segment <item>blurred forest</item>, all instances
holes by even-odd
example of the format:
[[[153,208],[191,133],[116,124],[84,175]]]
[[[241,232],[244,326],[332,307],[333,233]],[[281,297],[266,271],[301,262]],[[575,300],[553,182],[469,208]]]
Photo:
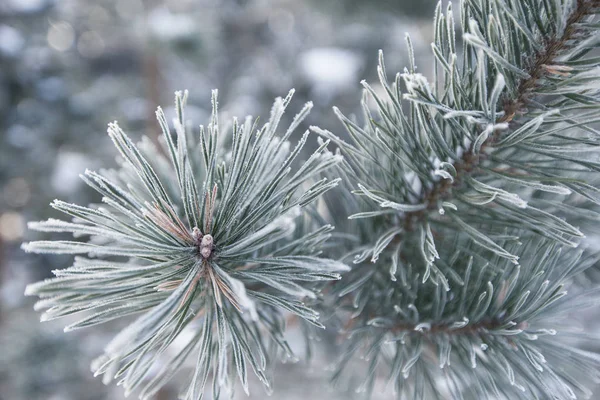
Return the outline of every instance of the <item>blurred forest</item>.
[[[207,121],[211,89],[218,88],[224,116],[267,115],[274,97],[286,94],[291,87],[297,88],[289,116],[293,116],[308,99],[316,104],[307,122],[341,133],[341,128],[330,109],[335,104],[349,114],[359,106],[361,79],[374,80],[377,50],[384,49],[389,71],[399,71],[405,66],[405,31],[411,34],[421,66],[427,66],[434,1],[384,0],[371,1],[217,0],[124,0],[1,0],[0,13],[0,400],[117,400],[123,398],[121,388],[104,385],[90,373],[89,364],[113,334],[115,327],[107,326],[63,334],[64,320],[39,324],[39,315],[32,309],[33,299],[23,297],[25,284],[50,276],[53,269],[67,267],[70,257],[26,255],[18,248],[23,239],[35,239],[25,228],[27,221],[57,216],[47,204],[55,198],[81,204],[100,201],[77,176],[85,170],[113,166],[115,152],[105,132],[107,123],[117,119],[132,137],[139,140],[143,132],[153,137],[158,134],[153,111],[159,104],[172,113],[173,91],[181,89],[191,90],[187,117],[199,124]],[[342,389],[334,393],[327,390],[326,356],[316,356],[309,368],[303,363],[281,367],[272,399],[341,399],[353,396]],[[176,383],[159,394],[161,399],[175,399]],[[264,398],[264,391],[255,385],[251,398]],[[299,334],[291,331],[292,343],[302,346]]]

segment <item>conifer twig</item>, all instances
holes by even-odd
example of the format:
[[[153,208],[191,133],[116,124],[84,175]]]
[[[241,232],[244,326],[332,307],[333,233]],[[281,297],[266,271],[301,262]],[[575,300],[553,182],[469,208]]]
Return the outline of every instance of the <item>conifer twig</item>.
[[[577,5],[568,18],[562,35],[546,38],[543,50],[534,55],[527,72],[529,76],[522,79],[518,87],[517,94],[514,98],[505,98],[503,104],[503,115],[497,120],[497,124],[509,123],[509,131],[514,125],[516,115],[525,111],[530,94],[538,82],[551,72],[547,67],[555,64],[556,58],[560,56],[561,52],[569,48],[569,43],[578,32],[576,25],[593,12],[594,8],[600,6],[600,0],[578,0]],[[401,224],[406,231],[412,231],[416,223],[426,218],[428,213],[438,210],[438,202],[450,199],[452,195],[452,189],[461,185],[465,176],[475,173],[479,164],[485,157],[486,150],[494,145],[506,131],[497,129],[483,142],[480,150],[476,154],[473,150],[474,142],[464,153],[461,160],[454,163],[456,174],[453,181],[447,180],[441,180],[430,189],[424,192],[419,202],[428,206],[421,210],[405,212]]]

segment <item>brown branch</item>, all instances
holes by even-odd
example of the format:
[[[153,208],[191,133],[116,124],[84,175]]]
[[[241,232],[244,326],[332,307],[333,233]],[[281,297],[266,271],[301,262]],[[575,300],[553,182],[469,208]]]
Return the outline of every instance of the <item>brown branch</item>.
[[[520,112],[524,112],[532,92],[540,80],[554,72],[547,66],[552,65],[561,52],[568,49],[577,32],[576,24],[581,22],[588,15],[592,13],[594,8],[600,6],[600,0],[577,0],[577,6],[568,19],[563,34],[559,37],[552,37],[547,40],[543,49],[534,56],[528,69],[529,77],[521,81],[518,87],[516,99],[505,99],[503,106],[504,115],[496,122],[512,124],[514,116]],[[473,144],[454,165],[457,173],[453,182],[445,179],[439,181],[429,190],[422,194],[420,204],[428,204],[425,209],[404,214],[401,224],[405,231],[412,231],[416,223],[421,222],[427,218],[428,213],[437,209],[439,201],[450,198],[453,189],[461,186],[465,178],[469,176],[476,170],[485,155],[485,150],[493,146],[501,137],[501,131],[496,130],[482,145],[478,153],[474,152]]]
[[[492,331],[500,327],[501,323],[495,320],[486,320],[472,324],[468,324],[462,327],[453,329],[450,324],[441,323],[439,324],[432,324],[428,329],[416,330],[414,329],[418,326],[414,324],[404,323],[395,324],[392,331],[396,333],[401,332],[409,332],[423,335],[445,333],[451,335],[458,335],[469,334],[476,335],[483,332]]]
[[[471,335],[475,336],[496,330],[502,326],[504,322],[494,319],[480,321],[476,323],[468,323],[464,327],[452,328],[450,323],[442,323],[432,324],[427,329],[417,330],[418,324],[402,322],[396,323],[389,330],[395,334],[403,332],[414,335],[418,335],[427,338],[431,335],[442,334],[453,335]],[[357,321],[356,317],[348,320],[341,332],[349,332],[354,326]],[[527,329],[528,324],[525,320],[514,327],[517,329]]]

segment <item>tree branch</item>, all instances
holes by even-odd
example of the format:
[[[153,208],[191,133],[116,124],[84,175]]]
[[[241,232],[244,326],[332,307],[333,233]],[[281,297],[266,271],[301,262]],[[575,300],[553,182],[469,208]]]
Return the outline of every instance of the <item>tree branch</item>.
[[[504,100],[503,109],[504,113],[502,117],[498,119],[497,123],[505,123],[514,124],[513,119],[518,112],[523,112],[531,96],[531,92],[544,77],[552,72],[546,67],[553,64],[559,55],[570,47],[570,43],[578,31],[576,25],[592,12],[594,8],[600,6],[600,0],[578,0],[577,5],[567,20],[565,29],[562,35],[549,38],[546,42],[544,48],[533,57],[528,70],[529,77],[521,81],[518,87],[516,98],[508,98]],[[454,188],[461,186],[465,178],[473,174],[482,160],[485,156],[485,149],[490,148],[500,139],[502,131],[495,130],[482,145],[479,152],[474,151],[473,144],[454,165],[457,173],[454,181],[443,179],[439,181],[430,189],[424,192],[419,203],[428,204],[425,209],[404,214],[401,224],[406,231],[412,231],[416,223],[424,221],[431,211],[437,211],[439,201],[449,199]]]
[[[476,323],[466,325],[458,328],[454,328],[448,323],[443,323],[433,324],[426,328],[418,329],[420,324],[418,325],[407,323],[400,323],[395,325],[392,330],[394,332],[406,332],[421,333],[422,335],[444,333],[450,335],[470,334],[475,335],[482,332],[491,331],[501,326],[503,322],[495,320],[484,320]]]

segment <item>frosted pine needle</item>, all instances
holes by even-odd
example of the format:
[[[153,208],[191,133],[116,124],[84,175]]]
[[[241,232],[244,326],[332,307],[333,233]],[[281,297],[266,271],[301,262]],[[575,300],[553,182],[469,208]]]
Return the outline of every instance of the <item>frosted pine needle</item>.
[[[294,149],[290,150],[289,137],[311,109],[308,103],[295,118],[283,136],[278,136],[279,122],[293,94],[275,100],[269,121],[259,129],[249,116],[241,124],[234,118],[230,131],[223,132],[218,121],[217,94],[214,90],[212,98],[212,114],[209,124],[198,132],[187,129],[184,111],[187,93],[176,93],[175,139],[161,109],[156,112],[163,133],[162,152],[145,140],[137,147],[115,122],[109,125],[108,133],[123,158],[121,168],[100,173],[89,171],[81,178],[103,196],[101,206],[82,207],[56,200],[51,206],[73,217],[71,222],[52,219],[29,224],[32,229],[45,232],[68,232],[89,237],[88,241],[40,241],[24,244],[23,248],[30,252],[78,254],[72,267],[55,271],[56,277],[28,286],[26,293],[41,297],[36,307],[46,309],[41,319],[48,320],[75,314],[83,314],[82,318],[67,326],[65,330],[73,330],[136,314],[137,318],[116,336],[93,366],[96,374],[104,374],[106,382],[116,378],[128,393],[140,388],[140,398],[149,398],[176,373],[186,359],[195,358],[195,370],[182,398],[195,400],[203,396],[208,378],[212,372],[214,397],[218,397],[222,387],[230,389],[238,376],[246,393],[248,389],[246,372],[248,365],[267,387],[271,385],[265,369],[277,353],[293,356],[284,338],[284,309],[319,327],[318,314],[303,303],[302,298],[315,298],[321,281],[340,279],[338,272],[346,268],[343,264],[318,257],[321,245],[330,236],[331,226],[324,226],[311,231],[300,209],[337,184],[337,180],[319,180],[306,189],[320,173],[340,161],[340,157],[327,152],[325,142],[296,171],[292,167],[308,137],[306,132]],[[191,331],[191,341],[170,346],[183,337],[182,331]],[[149,370],[161,366],[148,380]]]

